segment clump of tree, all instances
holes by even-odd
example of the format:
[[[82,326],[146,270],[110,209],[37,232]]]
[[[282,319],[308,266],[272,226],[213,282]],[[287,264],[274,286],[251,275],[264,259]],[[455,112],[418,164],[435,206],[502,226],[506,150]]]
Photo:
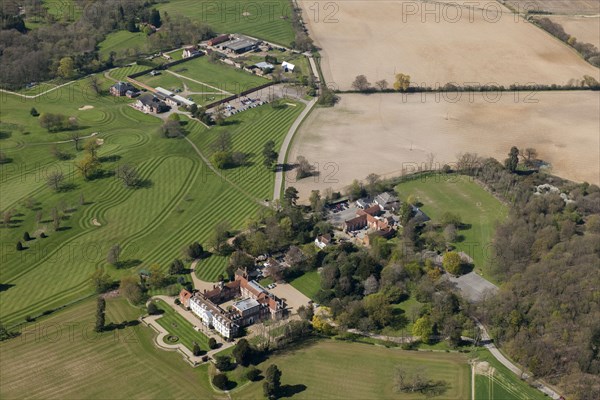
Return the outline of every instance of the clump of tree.
[[[400,74],[396,74],[395,79],[393,86],[396,91],[405,92],[409,90],[411,81],[410,82],[411,77],[407,74],[399,73]]]
[[[213,385],[219,389],[224,390],[228,388],[230,384],[227,375],[226,375],[222,373],[218,373],[213,376],[212,381]]]
[[[276,399],[281,389],[281,376],[282,374],[277,365],[273,364],[266,369],[265,374],[265,381],[263,384],[263,392],[265,396],[269,399]]]
[[[320,106],[329,107],[331,107],[335,105],[339,100],[339,96],[336,95],[334,91],[325,86],[321,86],[319,98],[317,102]]]
[[[138,172],[136,167],[130,164],[126,163],[116,168],[115,174],[117,178],[122,180],[124,186],[128,188],[136,188],[140,185],[140,180]]]
[[[204,253],[204,249],[200,243],[196,241],[187,246],[184,250],[185,257],[189,260],[194,260],[202,257]]]
[[[298,155],[296,162],[297,167],[296,168],[296,179],[299,180],[313,175],[314,173],[314,167],[311,163],[310,165],[309,161],[303,156]]]
[[[135,305],[140,304],[143,299],[143,292],[140,283],[139,279],[134,276],[124,276],[121,280],[119,286],[119,292],[130,302]]]
[[[169,119],[163,123],[160,129],[160,133],[166,138],[180,138],[184,136],[184,131],[182,126],[179,121]]]
[[[397,392],[410,393],[420,393],[429,397],[441,396],[449,387],[448,381],[440,380],[434,380],[430,378],[426,369],[420,366],[408,367],[398,366],[395,371],[394,385]]]
[[[97,302],[96,316],[95,329],[96,332],[102,332],[105,328],[105,316],[106,302],[104,298],[102,297],[98,297]]]
[[[274,164],[277,160],[278,154],[275,150],[275,144],[273,140],[268,140],[265,144],[262,151],[263,159],[263,164],[266,168],[271,169],[273,168]]]
[[[78,129],[78,124],[76,117],[69,117],[65,115],[61,114],[47,113],[45,112],[39,115],[39,123],[41,127],[45,129],[49,132],[58,132],[60,131]]]
[[[373,90],[365,75],[358,75],[352,83],[352,88],[357,91],[362,92],[368,92]]]

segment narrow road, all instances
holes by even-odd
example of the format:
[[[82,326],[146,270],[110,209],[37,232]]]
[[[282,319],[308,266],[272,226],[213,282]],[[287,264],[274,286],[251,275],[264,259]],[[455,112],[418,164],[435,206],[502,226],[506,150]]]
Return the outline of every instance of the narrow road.
[[[288,148],[294,136],[297,129],[319,99],[315,97],[308,103],[306,107],[294,122],[288,131],[285,137],[279,152],[277,163],[280,166],[276,172],[273,197],[273,201],[279,200],[283,182],[284,174],[283,170],[285,165]]]
[[[56,90],[73,83],[77,81],[74,80],[57,86],[43,92],[36,95],[26,95],[2,89],[0,89],[0,93],[1,92],[18,96],[29,99],[34,99],[38,97],[42,96],[48,93]]]
[[[475,321],[482,333],[482,340],[485,344],[484,345],[497,360],[516,375],[525,379],[529,378],[529,375],[509,360],[500,352],[491,339],[484,325],[480,321],[476,320]],[[534,383],[537,389],[553,399],[558,400],[561,396],[552,389],[539,381],[535,381]]]

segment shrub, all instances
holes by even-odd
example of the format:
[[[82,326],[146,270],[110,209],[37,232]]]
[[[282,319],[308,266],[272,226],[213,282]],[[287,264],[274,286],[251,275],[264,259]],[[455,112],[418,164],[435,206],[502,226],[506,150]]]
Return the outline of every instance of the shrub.
[[[256,368],[252,368],[248,370],[246,374],[247,379],[251,381],[256,381],[260,377],[261,371]]]
[[[225,374],[219,373],[214,376],[212,380],[213,385],[218,388],[222,390],[226,390],[228,386],[229,382],[228,378]]]
[[[155,315],[159,313],[159,310],[155,303],[152,302],[148,305],[147,310],[149,315]]]
[[[214,349],[217,348],[218,344],[216,340],[212,336],[208,341],[208,345],[210,349]]]

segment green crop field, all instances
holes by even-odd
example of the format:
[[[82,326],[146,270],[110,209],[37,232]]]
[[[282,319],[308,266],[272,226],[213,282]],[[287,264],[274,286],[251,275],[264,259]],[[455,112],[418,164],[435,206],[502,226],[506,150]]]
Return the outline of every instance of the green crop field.
[[[251,162],[248,166],[226,171],[227,179],[218,176],[205,165],[188,142],[182,139],[165,139],[158,134],[160,120],[132,109],[128,104],[131,100],[104,96],[92,96],[84,80],[31,101],[7,94],[1,116],[3,133],[0,148],[13,162],[0,166],[2,175],[0,211],[12,210],[13,221],[0,229],[4,257],[0,277],[4,289],[0,293],[0,320],[8,325],[21,321],[28,315],[34,316],[91,294],[87,281],[90,273],[97,267],[105,267],[114,279],[133,273],[156,263],[165,269],[172,260],[181,256],[182,247],[196,239],[205,245],[216,224],[226,220],[235,229],[242,227],[245,220],[260,209],[260,201],[271,196],[274,174],[263,167],[260,153],[265,141],[273,139],[278,145],[303,106],[276,108],[264,106],[236,115],[228,125],[209,130],[194,121],[187,122],[188,135],[208,157],[213,150],[210,145],[220,130],[228,129],[232,132],[234,150],[247,153]],[[48,133],[39,126],[38,119],[28,114],[33,105],[40,112],[55,112],[77,117],[81,136],[99,132],[95,137],[105,141],[98,150],[105,176],[85,182],[74,167],[73,160],[58,161],[51,154],[52,142],[68,140],[69,132]],[[123,162],[135,165],[146,186],[136,190],[128,189],[110,173]],[[201,277],[214,281],[227,265],[224,257],[211,257],[201,263]],[[118,243],[123,250],[120,258],[132,267],[116,269],[105,262],[108,249]],[[51,171],[62,171],[68,184],[65,190],[56,192],[46,185],[46,178]],[[78,159],[83,156],[83,151],[75,151],[73,143],[54,144]],[[61,229],[55,232],[52,226],[51,212],[55,207],[62,216]],[[25,243],[26,250],[16,252],[16,245],[26,231],[35,239]],[[37,295],[22,297],[24,287]],[[92,106],[92,109],[78,110],[83,106]],[[108,87],[112,82],[105,81],[103,86]],[[38,238],[43,231],[48,237]],[[100,226],[91,223],[95,218]]]
[[[309,271],[298,277],[289,282],[291,285],[306,296],[314,300],[317,293],[321,287],[320,276],[317,271]]]
[[[542,393],[521,380],[513,373],[501,364],[486,350],[478,350],[478,361],[484,361],[489,363],[493,370],[485,374],[477,374],[475,377],[475,396],[476,400],[541,400],[549,398]]]
[[[494,197],[469,177],[452,175],[435,175],[416,179],[399,184],[396,189],[403,201],[412,194],[424,205],[420,208],[434,221],[439,221],[444,212],[451,212],[460,215],[462,223],[467,225],[467,229],[457,231],[462,240],[454,243],[457,249],[465,252],[473,258],[476,269],[481,271],[484,277],[491,280],[488,262],[492,255],[490,247],[496,224],[507,216],[507,208]]]
[[[230,0],[216,2],[209,0],[171,0],[157,6],[161,13],[167,12],[171,15],[183,15],[197,22],[207,24],[220,33],[241,33],[288,46],[294,39],[294,34],[291,24],[291,3],[287,0],[261,0],[250,2],[241,2]]]
[[[195,330],[190,322],[188,321],[162,300],[154,300],[155,303],[159,309],[163,311],[161,317],[157,319],[158,324],[165,328],[169,333],[178,337],[180,342],[192,352],[194,341],[198,344],[202,350],[208,351],[208,337],[202,333]]]
[[[194,369],[183,361],[180,353],[161,350],[154,345],[155,331],[142,325],[133,325],[142,313],[140,309],[132,308],[123,298],[107,299],[107,323],[130,322],[129,325],[98,334],[93,331],[96,305],[95,299],[85,301],[66,310],[29,325],[20,337],[0,343],[0,399],[55,399],[146,398],[150,399],[179,398],[199,398],[210,399],[223,397],[215,394],[209,386],[207,364]]]
[[[271,357],[257,368],[263,370],[273,363],[281,369],[283,390],[293,395],[294,399],[419,399],[427,398],[422,394],[397,393],[394,389],[394,374],[396,367],[401,366],[407,369],[423,366],[431,379],[448,381],[449,386],[445,392],[436,398],[447,400],[470,400],[470,370],[466,356],[457,353],[418,352],[395,349],[363,344],[327,340],[317,342]],[[250,384],[239,392],[231,393],[234,399],[256,399],[262,396],[262,382]]]
[[[143,52],[146,41],[146,34],[142,32],[131,32],[124,30],[119,31],[108,34],[104,40],[99,45],[100,57],[107,60],[111,52],[115,52],[119,56],[124,50],[133,49],[139,52]]]

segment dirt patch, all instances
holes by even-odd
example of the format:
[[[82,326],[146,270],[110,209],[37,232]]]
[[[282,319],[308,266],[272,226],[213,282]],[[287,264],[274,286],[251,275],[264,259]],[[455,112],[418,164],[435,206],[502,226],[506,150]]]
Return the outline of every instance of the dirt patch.
[[[83,111],[92,109],[95,107],[91,105],[85,105],[77,109],[80,111]]]
[[[457,154],[463,152],[475,152],[482,156],[504,160],[511,146],[515,145],[520,148],[533,147],[538,150],[539,157],[552,164],[552,173],[569,179],[599,184],[598,167],[600,163],[600,96],[598,92],[577,92],[501,93],[471,94],[463,94],[456,102],[451,95],[417,94],[404,96],[400,94],[375,94],[371,95],[351,94],[342,95],[340,103],[336,107],[315,109],[302,125],[293,142],[288,159],[295,160],[298,155],[306,156],[311,163],[316,163],[319,175],[295,182],[293,172],[286,174],[286,185],[297,187],[303,199],[307,199],[312,189],[342,189],[354,179],[364,179],[370,172],[386,177],[397,176],[424,166],[430,153],[435,155],[434,168],[456,161]],[[494,102],[490,102],[496,95],[501,96]]]
[[[462,2],[380,1],[374,2],[363,0],[332,3],[327,0],[318,1],[300,0],[310,35],[321,50],[321,66],[326,81],[335,87],[345,90],[351,89],[351,84],[357,75],[364,74],[372,84],[385,78],[391,86],[396,73],[408,73],[415,84],[433,87],[451,82],[461,85],[498,84],[509,86],[516,83],[565,84],[586,74],[600,78],[600,70],[590,65],[571,49],[545,32],[522,19],[495,1],[486,1],[474,6],[465,6]]]
[[[493,374],[495,370],[489,363],[485,361],[480,362],[475,361],[473,364],[474,371],[476,374],[483,375],[493,375]]]

